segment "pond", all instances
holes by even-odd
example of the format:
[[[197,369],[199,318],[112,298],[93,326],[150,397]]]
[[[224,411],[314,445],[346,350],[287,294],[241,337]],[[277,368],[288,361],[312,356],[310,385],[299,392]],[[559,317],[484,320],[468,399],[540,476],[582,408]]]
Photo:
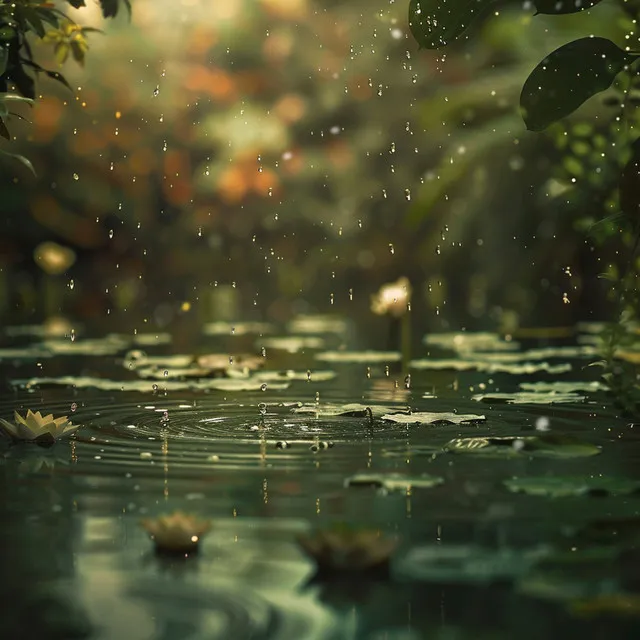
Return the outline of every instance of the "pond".
[[[427,336],[407,363],[398,353],[362,350],[345,320],[307,317],[285,326],[219,323],[207,326],[196,354],[176,353],[168,335],[46,336],[42,327],[6,328],[0,347],[0,368],[6,383],[0,404],[0,417],[11,422],[14,410],[66,416],[81,428],[48,446],[2,438],[0,453],[0,541],[4,550],[4,630],[7,638],[194,639],[347,639],[636,637],[638,630],[640,557],[634,546],[640,535],[640,445],[637,427],[617,415],[598,380],[591,329],[583,324],[563,338],[506,339],[492,334],[435,334]],[[156,518],[179,511],[196,517],[193,549],[168,555],[156,528],[155,546],[147,530]]]

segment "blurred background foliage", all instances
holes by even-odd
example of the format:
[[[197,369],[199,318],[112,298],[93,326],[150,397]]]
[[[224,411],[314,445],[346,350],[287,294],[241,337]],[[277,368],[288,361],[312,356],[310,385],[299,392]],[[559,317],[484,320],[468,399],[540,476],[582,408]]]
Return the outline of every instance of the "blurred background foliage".
[[[82,51],[59,49],[60,36],[31,37],[34,56],[43,67],[61,70],[74,91],[43,76],[38,80],[36,105],[20,109],[30,123],[10,118],[11,141],[1,147],[31,158],[37,178],[13,163],[3,163],[0,184],[0,314],[4,321],[39,319],[57,311],[126,328],[145,322],[158,327],[191,326],[204,320],[244,318],[286,319],[298,311],[336,312],[369,319],[369,297],[382,283],[407,275],[414,286],[414,325],[424,331],[441,328],[568,324],[579,318],[606,318],[609,284],[598,276],[622,266],[633,231],[616,226],[616,181],[629,141],[629,125],[618,122],[620,86],[592,100],[546,133],[527,133],[517,110],[522,81],[545,54],[571,39],[593,32],[623,43],[634,27],[619,4],[607,1],[577,15],[532,18],[532,10],[502,3],[465,38],[438,52],[419,50],[407,27],[407,2],[309,0],[133,1],[132,13],[105,20],[98,3],[66,11],[73,24],[103,30],[83,36]],[[63,270],[44,268],[42,245],[74,252]]]

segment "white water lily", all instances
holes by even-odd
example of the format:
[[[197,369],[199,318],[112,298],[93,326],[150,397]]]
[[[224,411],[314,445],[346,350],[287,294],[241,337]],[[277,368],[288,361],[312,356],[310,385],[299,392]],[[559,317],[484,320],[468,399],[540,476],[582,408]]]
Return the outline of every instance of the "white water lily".
[[[8,421],[0,418],[0,430],[15,440],[38,442],[39,443],[52,443],[63,436],[67,436],[79,428],[80,425],[73,425],[66,416],[54,418],[53,414],[43,415],[39,412],[34,412],[28,410],[26,416],[22,417],[18,412],[14,412],[14,424]]]
[[[155,543],[157,552],[186,554],[197,550],[200,539],[211,527],[210,520],[201,520],[194,516],[177,511],[169,515],[163,515],[155,519],[145,519],[141,521],[141,525],[147,532]]]
[[[409,309],[412,290],[409,280],[405,277],[401,277],[395,282],[383,285],[376,294],[371,297],[371,308],[372,312],[378,315],[384,315],[388,314],[394,317],[399,318],[405,315]]]

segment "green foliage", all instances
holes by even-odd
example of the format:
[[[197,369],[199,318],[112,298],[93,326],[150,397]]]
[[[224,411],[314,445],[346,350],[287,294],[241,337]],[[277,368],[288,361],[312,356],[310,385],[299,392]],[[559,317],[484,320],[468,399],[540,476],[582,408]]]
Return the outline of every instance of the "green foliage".
[[[0,0],[0,136],[12,140],[7,125],[7,119],[10,115],[20,117],[6,108],[7,103],[21,97],[31,102],[36,98],[36,76],[41,74],[62,84],[71,91],[71,87],[60,72],[41,67],[34,59],[31,43],[33,37],[53,45],[58,63],[63,64],[70,54],[78,64],[83,64],[88,47],[85,35],[98,30],[74,24],[56,4],[43,0]],[[129,13],[131,9],[130,0],[99,0],[104,18],[115,17],[123,5]],[[2,151],[5,156],[16,159],[33,171],[31,163],[24,157]],[[73,7],[78,8],[85,6],[85,0],[64,0]]]
[[[610,87],[616,76],[628,65],[637,60],[639,56],[625,52],[608,39],[596,37],[586,37],[569,43],[556,50],[541,62],[531,73],[525,83],[521,94],[520,103],[526,125],[529,130],[538,131],[545,129],[554,122],[570,114],[593,95]]]
[[[637,60],[640,55],[624,51],[607,38],[587,37],[566,44],[551,53],[532,71],[524,85],[521,97],[521,107],[527,128],[533,131],[540,131],[573,112],[590,97],[608,88],[619,73]],[[409,22],[412,33],[421,47],[432,49],[443,48],[461,36],[473,21],[494,4],[494,0],[450,0],[446,3],[439,0],[411,0],[409,7]],[[536,14],[556,15],[577,13],[595,6],[601,0],[589,0],[585,3],[568,0],[534,0]]]

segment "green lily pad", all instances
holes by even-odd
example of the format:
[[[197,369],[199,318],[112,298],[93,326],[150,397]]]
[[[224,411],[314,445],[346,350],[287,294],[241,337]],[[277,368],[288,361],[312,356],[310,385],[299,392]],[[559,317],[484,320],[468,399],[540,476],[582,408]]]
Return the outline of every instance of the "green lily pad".
[[[517,457],[536,457],[567,458],[586,457],[596,455],[601,452],[600,447],[567,435],[559,435],[551,433],[527,436],[475,437],[456,438],[446,444],[442,450],[452,453],[506,458]]]
[[[527,404],[546,404],[574,403],[583,402],[585,397],[575,393],[569,392],[558,392],[552,391],[546,392],[525,392],[503,393],[497,393],[479,394],[472,396],[472,400],[488,403]]]
[[[288,325],[288,331],[293,334],[341,334],[346,332],[348,327],[345,320],[336,316],[324,315],[305,315],[295,317]]]
[[[293,409],[293,413],[304,414],[312,414],[318,417],[381,417],[387,414],[407,414],[411,410],[407,407],[397,407],[381,405],[365,405],[357,403],[341,404],[334,404],[328,403],[320,405],[313,403],[307,403]]]
[[[386,414],[381,416],[381,419],[401,424],[455,424],[476,423],[486,421],[485,415],[465,414],[459,414],[451,412],[414,412],[407,414]]]
[[[565,477],[543,476],[539,477],[514,478],[504,481],[505,486],[512,492],[521,492],[530,495],[556,497],[582,496],[625,495],[632,494],[640,491],[640,481],[613,477]]]
[[[507,341],[501,336],[495,333],[485,332],[453,332],[449,333],[436,333],[424,335],[423,344],[454,350],[458,352],[495,351],[503,352],[508,351],[515,351],[520,348],[520,343],[513,341]]]
[[[204,335],[233,335],[235,336],[251,334],[263,334],[272,333],[274,329],[273,325],[267,323],[257,322],[238,322],[236,323],[230,322],[217,321],[206,324],[203,328]]]
[[[572,370],[571,364],[567,363],[552,365],[546,362],[516,362],[512,363],[498,362],[476,359],[472,360],[464,359],[428,359],[423,359],[413,360],[409,363],[409,367],[414,369],[437,370],[451,370],[460,371],[475,370],[488,373],[499,373],[503,372],[517,375],[530,374],[541,372],[553,374],[558,374],[567,372]]]
[[[360,473],[350,477],[345,480],[345,487],[362,486],[376,487],[386,492],[397,491],[407,492],[413,489],[433,488],[444,483],[444,479],[440,477],[426,474],[416,476],[412,476],[396,473]]]
[[[272,337],[261,339],[259,346],[271,349],[285,351],[292,354],[297,353],[306,349],[321,349],[326,347],[325,340],[319,337],[313,336],[300,336],[290,335],[292,336]]]
[[[398,564],[396,568],[398,572],[411,578],[432,582],[485,584],[494,582],[512,581],[526,574],[536,562],[548,555],[549,551],[545,546],[528,549],[492,549],[471,545],[434,545],[413,548]]]
[[[357,351],[329,351],[314,355],[317,360],[339,363],[360,363],[393,362],[400,361],[402,356],[399,352],[365,351],[355,352]]]
[[[518,386],[524,391],[541,393],[548,392],[563,393],[584,392],[594,392],[606,390],[606,386],[602,383],[598,381],[564,381],[544,382],[540,381],[531,383],[522,383]]]

